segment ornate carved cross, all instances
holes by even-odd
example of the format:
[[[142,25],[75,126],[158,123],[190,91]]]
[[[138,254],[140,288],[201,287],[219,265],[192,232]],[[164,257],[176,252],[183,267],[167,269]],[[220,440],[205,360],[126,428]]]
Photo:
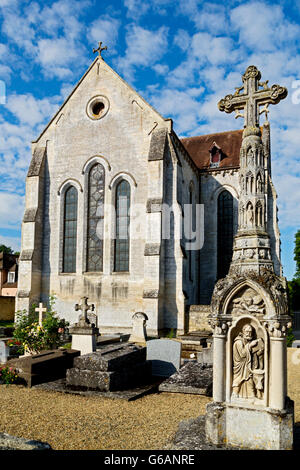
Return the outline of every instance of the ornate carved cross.
[[[82,303],[80,304],[76,304],[75,307],[75,311],[81,310],[83,313],[82,319],[83,318],[85,322],[85,323],[89,323],[89,321],[87,317],[87,314],[88,310],[94,311],[95,307],[94,304],[89,305],[87,302],[88,298],[89,297],[82,297],[81,299]]]
[[[99,52],[99,57],[103,58],[102,57],[102,54],[101,56],[102,51],[107,50],[107,46],[103,47],[100,46],[102,46],[102,42],[98,42],[99,46],[97,49],[93,48],[93,53],[98,52]]]
[[[43,313],[47,311],[47,308],[43,307],[43,303],[39,303],[39,307],[35,308],[35,311],[39,313],[39,325],[42,326],[43,317]]]
[[[244,117],[244,127],[250,127],[255,128],[259,126],[259,115],[264,112],[265,112],[267,120],[268,106],[270,104],[276,104],[287,96],[287,89],[279,85],[275,84],[268,88],[268,81],[260,83],[261,73],[255,66],[250,65],[242,77],[243,85],[240,87],[236,88],[234,95],[230,94],[221,99],[218,104],[220,111],[224,111],[227,113],[236,112],[236,117]],[[259,108],[263,105],[265,106],[261,112]],[[240,110],[244,110],[244,114],[241,114]],[[240,92],[244,89],[243,93]]]

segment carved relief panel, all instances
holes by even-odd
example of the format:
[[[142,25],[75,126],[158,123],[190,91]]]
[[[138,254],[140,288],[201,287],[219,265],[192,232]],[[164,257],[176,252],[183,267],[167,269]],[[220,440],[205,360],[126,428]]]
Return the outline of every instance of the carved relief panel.
[[[262,296],[253,289],[247,286],[238,292],[238,293],[231,301],[229,305],[226,313],[235,317],[248,314],[261,316],[261,315],[265,314],[265,304]]]
[[[242,316],[230,330],[228,340],[228,359],[229,359],[227,379],[227,401],[235,403],[249,403],[249,405],[267,405],[268,375],[267,371],[268,367],[268,341],[266,333],[257,321],[254,318]]]

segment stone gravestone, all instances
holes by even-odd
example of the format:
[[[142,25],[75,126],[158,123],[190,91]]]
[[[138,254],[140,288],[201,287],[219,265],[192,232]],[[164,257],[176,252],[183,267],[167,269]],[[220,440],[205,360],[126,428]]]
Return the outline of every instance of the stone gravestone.
[[[0,341],[0,363],[2,363],[2,364],[7,362],[7,359],[9,355],[9,349],[6,345],[5,341]]]
[[[75,311],[82,310],[83,314],[79,317],[79,321],[70,327],[69,331],[72,336],[72,349],[80,351],[82,355],[90,353],[96,351],[96,340],[99,330],[95,326],[88,318],[88,310],[94,310],[94,304],[88,305],[87,300],[89,299],[86,297],[82,297],[82,304],[75,304]]]
[[[169,377],[176,372],[180,368],[181,356],[181,343],[177,341],[173,340],[165,339],[157,339],[151,340],[146,342],[147,348],[147,361],[151,361],[152,367],[152,375],[162,377]]]
[[[129,342],[144,343],[146,342],[146,323],[148,319],[147,315],[142,312],[136,312],[133,316],[132,318],[133,324],[132,332],[129,339]]]

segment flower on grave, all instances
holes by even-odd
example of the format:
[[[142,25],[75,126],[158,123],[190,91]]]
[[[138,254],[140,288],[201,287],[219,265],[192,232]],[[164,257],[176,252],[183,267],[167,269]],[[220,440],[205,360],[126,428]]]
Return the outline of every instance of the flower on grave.
[[[16,313],[16,327],[14,333],[14,338],[21,342],[22,346],[32,353],[36,353],[44,349],[49,349],[60,344],[61,339],[60,336],[68,324],[65,320],[58,318],[56,313],[53,309],[55,301],[54,297],[50,295],[49,302],[49,306],[43,320],[42,325],[40,325],[36,318],[35,305],[32,305],[31,309],[28,314],[26,310]]]
[[[0,367],[0,380],[5,384],[11,384],[16,383],[19,381],[19,377],[16,372],[12,367],[4,366],[5,367]]]

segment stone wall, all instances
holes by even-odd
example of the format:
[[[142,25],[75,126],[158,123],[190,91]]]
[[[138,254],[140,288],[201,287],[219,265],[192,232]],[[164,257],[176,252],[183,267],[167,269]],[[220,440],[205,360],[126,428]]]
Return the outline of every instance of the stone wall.
[[[208,323],[208,316],[211,312],[210,307],[209,305],[191,305],[189,309],[188,318],[188,330],[189,332],[198,331],[207,331],[212,332],[212,329]]]
[[[1,296],[0,299],[0,320],[8,321],[14,319],[15,309],[15,297],[5,297]]]
[[[210,302],[214,286],[217,279],[217,217],[218,197],[223,190],[227,190],[232,194],[234,203],[234,232],[237,232],[238,220],[238,198],[239,190],[238,169],[232,169],[230,170],[217,170],[206,172],[201,175],[200,190],[200,200],[204,207],[204,224],[205,228],[204,237],[204,245],[200,253],[200,304],[208,305]]]

